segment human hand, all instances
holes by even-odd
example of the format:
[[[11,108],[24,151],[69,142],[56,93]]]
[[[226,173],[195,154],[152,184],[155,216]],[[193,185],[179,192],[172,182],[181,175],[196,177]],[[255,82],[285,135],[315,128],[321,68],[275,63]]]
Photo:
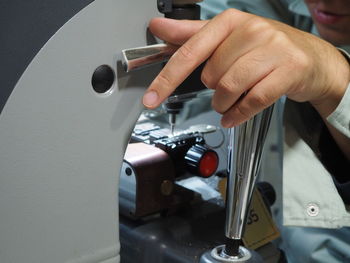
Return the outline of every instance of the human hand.
[[[168,42],[181,46],[150,85],[143,99],[144,105],[149,108],[155,108],[172,93],[193,70],[202,63],[207,60],[201,76],[202,82],[209,88],[215,90],[212,100],[212,108],[223,115],[222,124],[225,128],[235,126],[245,121],[272,104],[282,96],[287,95],[290,99],[300,102],[309,101],[323,117],[327,116],[336,108],[342,97],[350,80],[350,72],[348,63],[338,50],[330,44],[308,33],[301,31],[279,22],[263,18],[233,9],[229,9],[209,21],[183,21],[160,18],[151,19],[150,30],[158,37]]]

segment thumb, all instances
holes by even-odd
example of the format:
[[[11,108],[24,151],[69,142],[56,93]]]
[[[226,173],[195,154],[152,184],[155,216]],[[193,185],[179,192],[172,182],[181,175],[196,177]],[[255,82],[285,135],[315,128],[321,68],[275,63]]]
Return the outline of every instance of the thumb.
[[[167,42],[177,45],[181,45],[187,41],[191,37],[201,29],[208,21],[192,20],[178,20],[166,18],[152,18],[149,23],[149,28],[152,33],[159,38]]]

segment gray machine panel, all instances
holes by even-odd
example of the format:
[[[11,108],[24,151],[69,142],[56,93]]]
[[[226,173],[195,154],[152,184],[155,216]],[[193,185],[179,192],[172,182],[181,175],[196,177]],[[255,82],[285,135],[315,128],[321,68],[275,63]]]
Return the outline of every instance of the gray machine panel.
[[[96,262],[113,263],[119,262],[118,199],[118,178],[126,145],[132,128],[142,109],[141,97],[145,89],[159,71],[159,66],[127,74],[117,67],[120,57],[119,52],[123,49],[147,44],[146,30],[149,19],[158,14],[155,1],[97,0],[86,7],[69,21],[45,44],[26,69],[6,103],[0,115],[0,262],[53,263],[92,263]],[[116,74],[116,79],[111,90],[104,94],[98,94],[91,88],[91,75],[97,67],[104,64],[110,66]]]
[[[30,62],[42,47],[62,25],[64,25],[68,20],[94,0],[43,0],[2,0],[0,4],[0,73],[0,113],[18,80]]]

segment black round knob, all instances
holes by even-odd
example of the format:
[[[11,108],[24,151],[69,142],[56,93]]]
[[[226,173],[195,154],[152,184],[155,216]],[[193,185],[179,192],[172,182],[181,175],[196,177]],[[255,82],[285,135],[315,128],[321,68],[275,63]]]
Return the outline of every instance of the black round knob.
[[[188,151],[185,156],[185,159],[188,171],[196,175],[207,178],[213,175],[217,169],[219,161],[219,160],[218,156],[216,152],[203,145],[201,145],[197,144],[197,145],[192,146]]]
[[[104,93],[108,91],[109,91],[113,84],[115,79],[115,75],[113,70],[110,66],[106,65],[102,65],[98,67],[97,67],[94,72],[92,76],[91,83],[94,90],[98,93]]]

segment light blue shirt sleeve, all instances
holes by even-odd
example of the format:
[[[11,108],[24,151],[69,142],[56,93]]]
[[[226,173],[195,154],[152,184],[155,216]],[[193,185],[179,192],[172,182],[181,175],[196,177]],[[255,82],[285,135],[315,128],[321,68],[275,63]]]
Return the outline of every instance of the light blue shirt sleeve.
[[[343,98],[338,106],[334,112],[329,116],[328,115],[327,121],[339,131],[343,134],[349,138],[350,138],[350,83]]]
[[[327,121],[339,131],[349,138],[350,138],[350,82],[345,93],[345,94],[340,103],[336,109],[331,115],[327,117]],[[347,52],[343,49],[339,49],[342,53],[347,59],[350,66],[350,56],[348,52]]]

